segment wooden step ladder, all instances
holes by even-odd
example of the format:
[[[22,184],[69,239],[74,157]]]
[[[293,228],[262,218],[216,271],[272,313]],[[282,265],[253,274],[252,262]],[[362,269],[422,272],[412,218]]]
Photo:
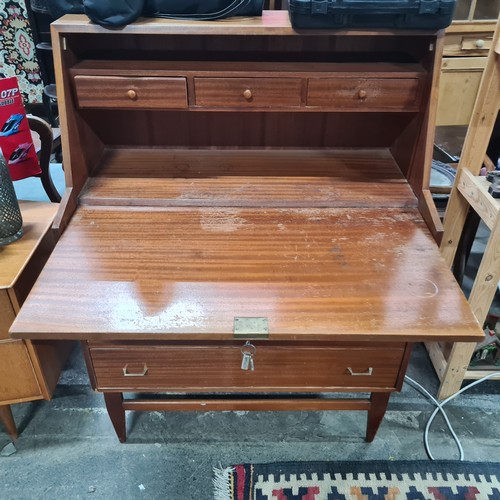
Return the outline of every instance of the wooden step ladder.
[[[484,177],[478,176],[483,163],[488,145],[500,106],[500,18],[499,18],[472,115],[458,167],[455,183],[451,193],[444,219],[444,231],[441,243],[441,252],[449,266],[452,266],[469,208],[473,209],[481,218],[491,231],[468,301],[479,323],[483,325],[490,309],[500,278],[500,199],[494,199],[488,192],[489,184]],[[427,342],[426,346],[435,369],[441,381],[438,398],[443,399],[455,393],[459,390],[464,379],[478,379],[490,374],[497,373],[500,380],[500,369],[491,371],[468,369],[476,343],[457,343],[445,345]]]

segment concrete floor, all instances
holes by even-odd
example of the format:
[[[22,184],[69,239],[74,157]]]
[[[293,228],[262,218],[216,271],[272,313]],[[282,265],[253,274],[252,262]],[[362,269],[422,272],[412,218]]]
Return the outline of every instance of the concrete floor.
[[[402,392],[392,396],[386,416],[373,443],[364,443],[366,412],[210,412],[202,413],[128,412],[127,421],[128,441],[124,444],[119,444],[107,415],[102,396],[90,389],[80,350],[76,348],[56,390],[53,400],[16,405],[13,412],[21,434],[16,444],[17,452],[9,456],[0,456],[0,498],[5,499],[130,499],[134,498],[179,500],[212,498],[212,468],[244,462],[330,460],[427,460],[423,443],[423,431],[433,406],[406,383]],[[448,413],[470,461],[500,462],[500,437],[497,431],[500,395],[500,382],[487,382],[449,404]],[[437,381],[423,346],[417,345],[413,353],[408,374],[435,395]],[[431,433],[433,454],[439,459],[455,459],[459,455],[439,417]],[[0,448],[5,455],[12,449],[6,436],[0,428]]]
[[[21,404],[12,408],[21,434],[14,453],[7,436],[0,427],[0,499],[134,499],[201,500],[213,498],[212,468],[244,462],[301,461],[318,460],[427,460],[423,443],[423,431],[434,406],[406,383],[401,393],[392,395],[385,418],[373,443],[369,444],[363,441],[366,422],[366,412],[285,412],[127,413],[128,442],[119,444],[107,415],[102,396],[90,390],[81,352],[76,348],[62,376],[52,401]],[[448,414],[463,445],[467,461],[500,462],[500,435],[498,431],[500,392],[500,382],[489,381],[460,396],[448,405]],[[433,394],[437,392],[438,382],[424,347],[417,344],[412,355],[408,375],[422,384]],[[439,416],[430,435],[433,452],[437,459],[457,459],[458,452]],[[19,197],[28,198],[31,194],[20,189]]]

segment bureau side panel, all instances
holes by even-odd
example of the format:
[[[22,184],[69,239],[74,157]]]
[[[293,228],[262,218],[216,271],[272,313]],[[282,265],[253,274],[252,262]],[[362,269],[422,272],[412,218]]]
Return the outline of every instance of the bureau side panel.
[[[0,401],[4,404],[10,404],[42,398],[41,390],[38,384],[31,360],[25,345],[24,341],[7,341],[0,341]]]
[[[0,340],[8,339],[8,331],[13,321],[14,321],[15,313],[10,300],[8,293],[6,289],[0,291]]]

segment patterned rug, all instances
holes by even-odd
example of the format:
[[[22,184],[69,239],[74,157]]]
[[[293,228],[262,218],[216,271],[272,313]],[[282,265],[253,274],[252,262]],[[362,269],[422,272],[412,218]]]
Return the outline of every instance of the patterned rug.
[[[11,77],[17,77],[20,90],[25,104],[32,104],[41,103],[43,87],[40,70],[30,25],[28,19],[25,0],[0,0],[0,77],[4,78]]]
[[[242,464],[214,471],[215,500],[401,500],[500,500],[500,463],[446,462],[415,461],[411,462],[367,462],[302,462],[259,464]]]

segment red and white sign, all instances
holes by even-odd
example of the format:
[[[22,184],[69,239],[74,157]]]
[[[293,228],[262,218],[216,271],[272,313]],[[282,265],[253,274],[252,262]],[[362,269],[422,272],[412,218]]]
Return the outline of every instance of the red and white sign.
[[[6,160],[12,180],[17,180],[36,175],[41,173],[37,156],[33,142],[30,130],[17,80],[15,77],[0,79],[0,147]]]

